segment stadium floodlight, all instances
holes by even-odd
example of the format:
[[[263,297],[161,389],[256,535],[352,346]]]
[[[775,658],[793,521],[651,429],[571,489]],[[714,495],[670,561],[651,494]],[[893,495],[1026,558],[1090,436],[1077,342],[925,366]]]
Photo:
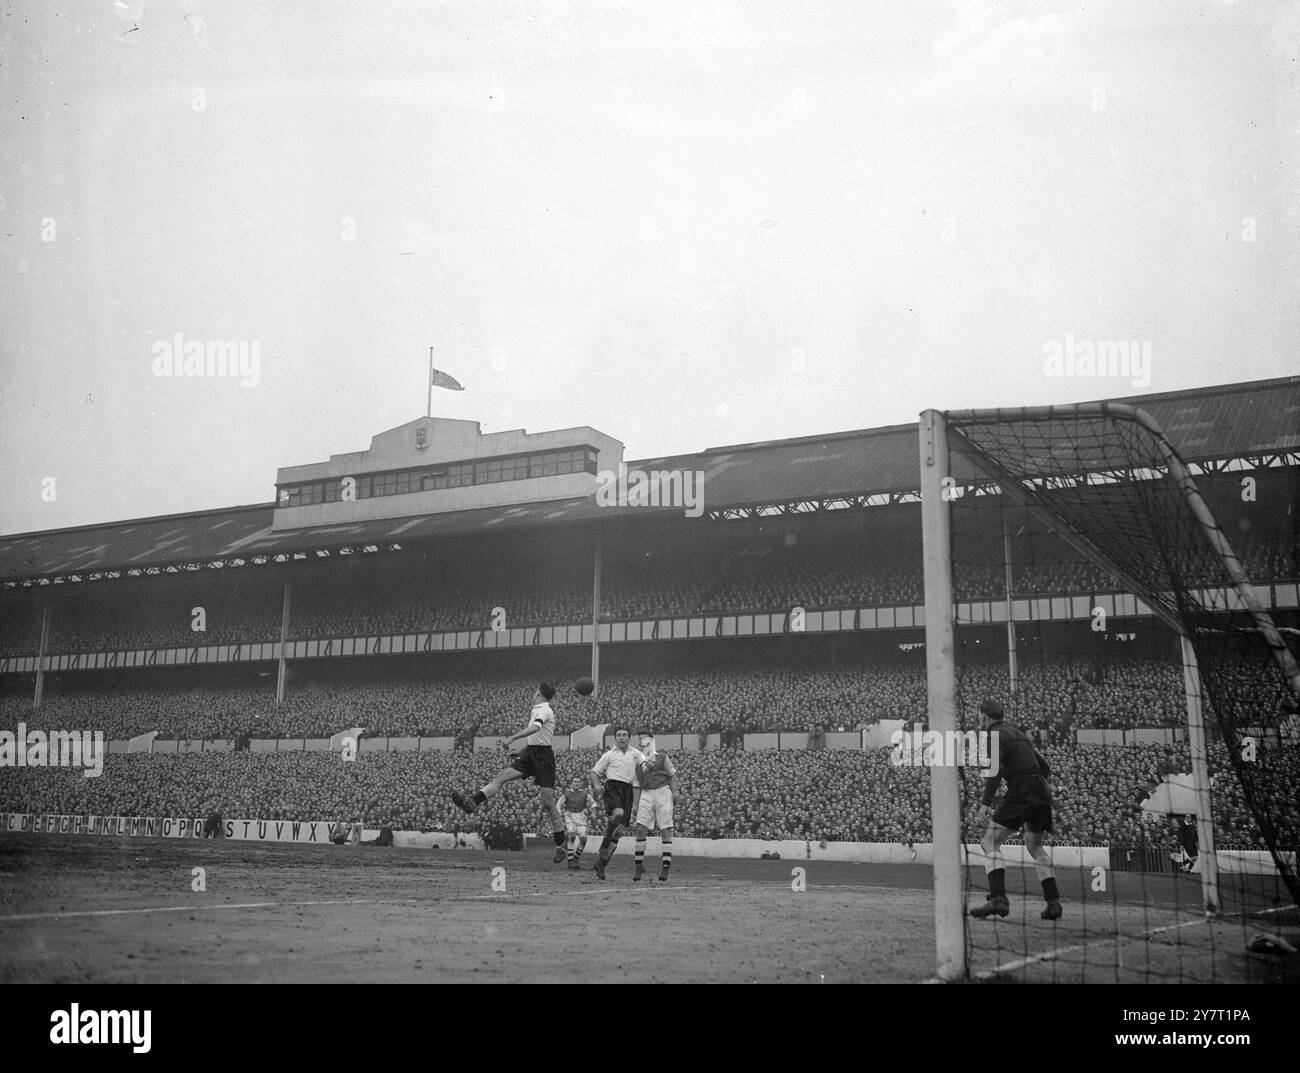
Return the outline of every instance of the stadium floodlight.
[[[956,730],[960,721],[954,622],[962,597],[954,594],[953,512],[982,497],[1044,525],[1052,538],[1113,579],[1116,591],[1130,594],[1178,636],[1182,657],[1187,730],[1196,796],[1204,910],[1211,915],[1221,909],[1210,802],[1210,779],[1201,701],[1207,699],[1240,793],[1293,900],[1300,904],[1295,859],[1278,835],[1295,803],[1297,758],[1285,723],[1300,694],[1300,666],[1260,600],[1178,451],[1148,412],[1122,403],[1089,403],[1067,406],[987,410],[924,411],[919,422],[929,715],[931,730]],[[961,783],[955,769],[932,768],[932,817],[935,837],[936,945],[938,978],[954,980],[967,973],[961,886]],[[1009,541],[1005,566],[1008,635],[1014,652]],[[1274,746],[1256,752],[1254,735],[1261,735]]]

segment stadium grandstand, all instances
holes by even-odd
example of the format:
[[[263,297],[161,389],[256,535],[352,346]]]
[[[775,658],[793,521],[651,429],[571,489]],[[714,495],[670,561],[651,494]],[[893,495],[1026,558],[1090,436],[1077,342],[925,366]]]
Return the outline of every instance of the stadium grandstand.
[[[489,775],[501,758],[491,747],[519,725],[533,684],[590,674],[599,684],[592,698],[564,690],[556,703],[562,739],[589,725],[648,725],[681,756],[682,834],[917,843],[929,838],[925,772],[892,766],[872,728],[921,722],[927,710],[916,424],[706,449],[698,453],[625,462],[620,442],[591,428],[481,435],[475,423],[422,417],[376,436],[369,450],[279,471],[268,503],[0,537],[0,703],[3,726],[101,728],[112,745],[103,779],[0,770],[0,812],[196,815],[209,811],[303,820],[349,815],[370,825],[446,831],[461,821],[445,791]],[[1131,593],[1027,517],[1011,526],[1009,583],[998,546],[957,570],[968,695],[1002,698],[1017,723],[1034,729],[1058,774],[1062,840],[1089,844],[1138,837],[1143,793],[1186,762],[1181,668],[1173,635]],[[1179,449],[1277,624],[1298,627],[1297,508],[1300,497],[1300,377],[1123,399],[1149,410]],[[1248,812],[1234,796],[1221,744],[1210,743],[1218,835],[1225,845],[1260,845]],[[536,830],[539,818],[533,795],[503,795],[480,821],[508,833]],[[328,739],[352,727],[363,727],[361,774],[344,778]],[[1022,660],[1013,693],[1007,662],[1006,605]],[[561,775],[585,771],[596,754],[580,747],[562,754]],[[1107,609],[1106,630],[1092,628],[1097,606]],[[1293,815],[1286,835],[1300,845]]]

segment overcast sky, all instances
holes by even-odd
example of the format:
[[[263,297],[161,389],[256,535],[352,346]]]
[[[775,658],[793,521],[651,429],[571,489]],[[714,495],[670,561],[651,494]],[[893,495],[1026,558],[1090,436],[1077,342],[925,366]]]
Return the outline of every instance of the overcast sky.
[[[1053,3],[445,3],[195,0],[10,3],[0,21],[0,528],[6,533],[271,501],[277,467],[367,448],[371,435],[424,414],[428,353],[467,390],[434,392],[435,415],[480,421],[485,432],[590,425],[624,442],[628,459],[912,421],[923,408],[1061,403],[1294,374],[1300,314],[1300,21],[1296,4],[1116,0],[1079,7]],[[155,376],[158,349],[181,339],[256,343],[257,380]],[[1047,376],[1044,355],[1068,342],[1132,340],[1151,362],[1122,376]],[[54,502],[40,497],[45,477],[56,478]]]

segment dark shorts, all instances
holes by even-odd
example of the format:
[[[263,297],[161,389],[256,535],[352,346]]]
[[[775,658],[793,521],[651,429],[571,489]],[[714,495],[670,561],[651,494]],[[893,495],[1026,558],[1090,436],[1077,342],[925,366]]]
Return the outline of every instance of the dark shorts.
[[[1050,791],[1045,780],[1040,775],[1017,780],[1009,784],[1005,799],[994,815],[993,822],[1016,831],[1023,828],[1034,833],[1052,833],[1052,812]]]
[[[531,777],[538,788],[555,789],[555,758],[552,746],[526,746],[523,752],[516,757],[510,766],[525,777]]]
[[[612,815],[618,808],[623,810],[623,822],[630,823],[634,818],[632,814],[633,786],[629,783],[612,780],[607,780],[604,785],[602,798],[605,809],[607,815]]]

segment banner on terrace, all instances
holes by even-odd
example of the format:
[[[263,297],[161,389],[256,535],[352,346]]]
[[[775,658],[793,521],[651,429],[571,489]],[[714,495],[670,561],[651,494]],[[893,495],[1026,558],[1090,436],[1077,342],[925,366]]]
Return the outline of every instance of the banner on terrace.
[[[203,839],[205,817],[141,817],[8,813],[0,813],[0,832],[11,832],[185,838]],[[296,842],[328,844],[330,823],[321,821],[253,820],[224,820],[223,837],[230,839],[257,841]]]

